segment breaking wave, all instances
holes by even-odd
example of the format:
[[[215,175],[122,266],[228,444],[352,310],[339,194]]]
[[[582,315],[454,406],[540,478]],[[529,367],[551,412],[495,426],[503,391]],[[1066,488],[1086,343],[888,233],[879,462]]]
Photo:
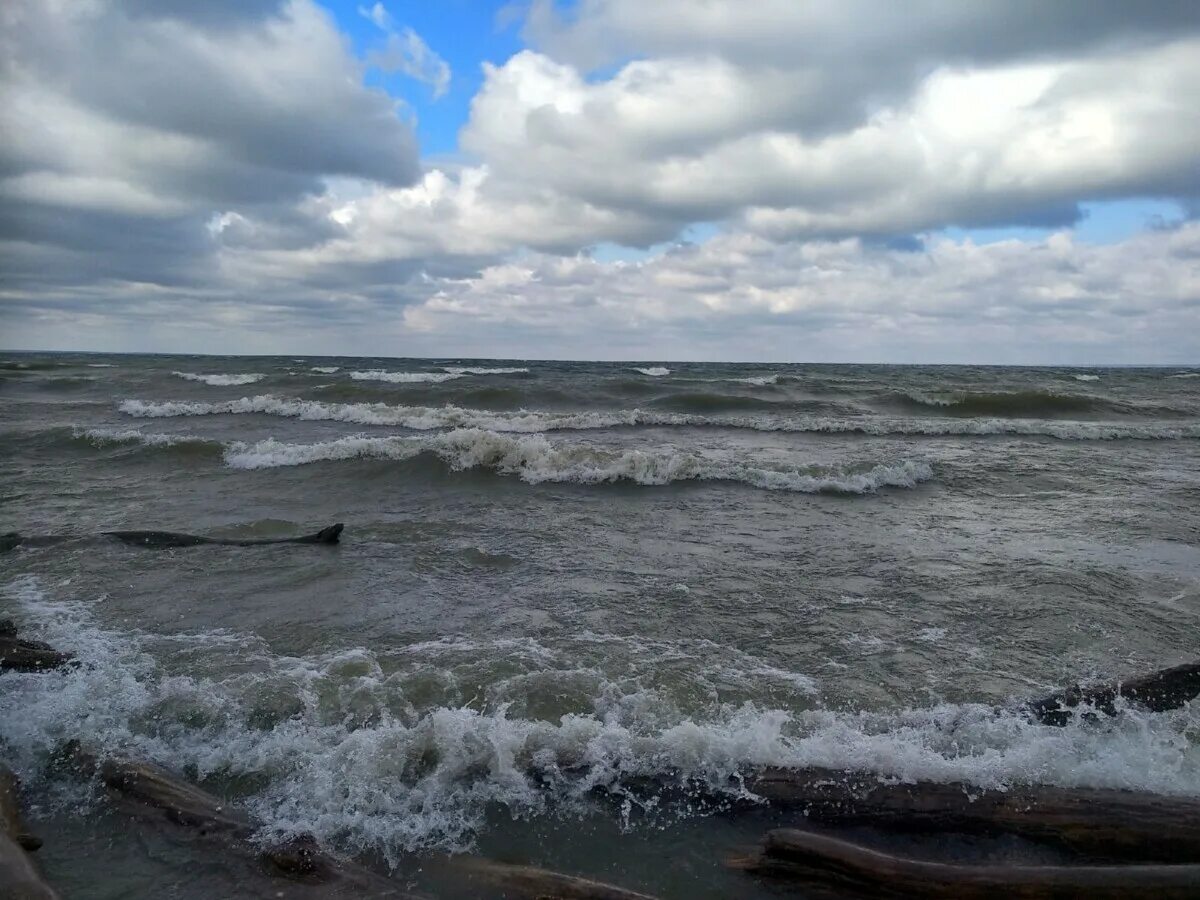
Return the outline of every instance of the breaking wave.
[[[212,386],[240,386],[255,383],[264,379],[267,375],[260,373],[226,374],[203,374],[173,371],[171,375],[187,380],[206,384]]]
[[[19,621],[31,634],[79,657],[81,666],[49,673],[0,675],[0,733],[18,775],[33,785],[49,776],[46,763],[62,740],[78,738],[102,753],[123,753],[194,773],[200,779],[241,780],[240,803],[264,822],[268,837],[311,831],[326,846],[383,853],[393,864],[405,850],[467,848],[486,826],[488,809],[498,806],[515,816],[582,813],[595,787],[611,789],[650,809],[670,802],[654,791],[657,778],[745,796],[736,780],[762,766],[815,766],[876,772],[895,779],[963,782],[987,788],[1032,783],[1142,790],[1189,796],[1200,794],[1200,710],[1194,705],[1162,714],[1129,710],[1101,724],[1077,717],[1061,729],[1031,723],[1016,711],[975,704],[950,704],[876,712],[843,712],[811,708],[812,679],[712,641],[650,641],[587,633],[550,646],[531,638],[486,640],[451,637],[377,652],[356,646],[303,657],[279,655],[257,634],[226,630],[165,635],[99,625],[92,602],[47,596],[39,579],[23,576],[3,589]],[[774,679],[780,691],[766,703],[697,701],[732,679]],[[458,694],[459,676],[474,682],[484,661],[503,655],[506,671],[476,700]],[[658,676],[664,657],[687,665],[688,697]]]
[[[654,377],[661,377],[671,375],[671,369],[664,367],[649,367],[645,368],[637,367],[632,367],[632,370],[644,375]]]
[[[360,459],[409,460],[423,454],[433,454],[454,471],[478,468],[515,476],[528,483],[559,482],[594,484],[627,481],[642,485],[662,485],[689,480],[741,482],[761,489],[810,493],[826,492],[859,494],[870,493],[884,487],[912,487],[933,477],[931,466],[922,460],[902,460],[888,464],[848,466],[843,468],[765,461],[747,462],[740,454],[695,452],[666,447],[651,450],[608,448],[582,444],[553,444],[542,435],[514,436],[472,428],[419,437],[380,437],[354,436],[310,444],[283,443],[272,439],[253,444],[235,443],[225,451],[225,464],[238,469],[258,469]]]
[[[726,416],[674,413],[640,409],[584,412],[494,411],[461,408],[453,406],[430,407],[364,403],[341,404],[262,395],[223,402],[122,400],[117,409],[135,418],[151,418],[235,414],[261,414],[315,421],[339,421],[353,424],[403,427],[418,430],[449,428],[484,428],[495,431],[522,433],[642,426],[675,427],[718,427],[766,431],[925,436],[1037,436],[1068,440],[1163,440],[1200,438],[1200,424],[1122,423],[1004,418],[909,418],[805,416]]]
[[[313,372],[321,374],[333,374],[341,370],[339,366],[314,366],[309,369]]]
[[[496,368],[464,367],[445,366],[443,368],[446,372],[458,375],[495,375],[518,374],[528,373],[530,370],[526,367],[500,367]]]
[[[1100,380],[1100,376],[1092,374],[1075,374],[1071,377],[1078,381],[1085,382],[1095,382]]]
[[[367,371],[353,371],[349,373],[351,379],[359,381],[377,381],[391,383],[440,383],[463,377],[463,373],[443,372],[394,372],[383,370],[369,370]]]

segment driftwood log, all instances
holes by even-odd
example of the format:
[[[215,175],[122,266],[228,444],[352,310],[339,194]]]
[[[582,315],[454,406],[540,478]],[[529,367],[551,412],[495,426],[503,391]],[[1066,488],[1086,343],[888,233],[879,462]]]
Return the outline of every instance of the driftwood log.
[[[879,775],[811,768],[807,769],[765,769],[745,781],[748,790],[782,808],[801,810],[809,820],[835,824],[864,824],[895,829],[979,833],[1008,833],[1053,843],[1087,854],[1122,859],[1169,861],[1200,859],[1200,798],[1180,797],[1110,789],[1066,788],[1044,785],[1013,786],[1006,790],[985,790],[965,784],[928,782],[886,783]]]
[[[450,861],[451,868],[476,883],[481,882],[501,889],[505,898],[527,897],[539,900],[656,900],[651,896],[588,879],[566,875],[533,867],[499,862],[479,857],[457,857]]]
[[[117,757],[99,759],[72,741],[61,754],[83,774],[96,777],[140,812],[148,812],[195,835],[216,841],[241,854],[256,859],[268,874],[284,877],[309,886],[327,888],[318,895],[419,900],[389,879],[353,863],[334,858],[323,851],[311,835],[301,835],[284,844],[261,847],[251,841],[259,825],[244,812],[156,765]]]
[[[1038,721],[1048,725],[1061,726],[1070,721],[1080,706],[1110,715],[1116,715],[1116,704],[1118,697],[1156,712],[1178,708],[1200,695],[1200,661],[1195,661],[1145,675],[1085,688],[1075,685],[1028,704],[1029,713]]]
[[[22,819],[19,803],[19,783],[14,774],[4,765],[0,763],[0,890],[0,895],[13,900],[58,900],[58,896],[41,878],[27,851],[34,850],[41,846],[41,841],[30,833]]]
[[[69,654],[59,652],[43,642],[18,638],[17,629],[12,620],[0,620],[0,671],[12,670],[26,672],[48,671],[62,666],[70,662],[73,657]]]
[[[730,861],[731,865],[757,874],[796,879],[861,895],[942,898],[1023,898],[1027,900],[1129,898],[1195,898],[1200,896],[1200,864],[1161,865],[1075,866],[966,865],[932,862],[892,855],[836,838],[796,829],[779,829],[769,832],[758,856]]]

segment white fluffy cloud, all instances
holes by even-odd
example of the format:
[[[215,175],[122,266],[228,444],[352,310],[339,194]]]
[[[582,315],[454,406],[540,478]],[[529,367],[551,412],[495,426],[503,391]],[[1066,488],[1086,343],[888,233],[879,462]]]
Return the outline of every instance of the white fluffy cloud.
[[[384,48],[357,60],[330,16],[309,0],[191,5],[171,0],[69,3],[17,0],[1,10],[0,250],[8,287],[0,302],[13,333],[28,345],[81,344],[62,335],[89,315],[110,335],[151,335],[163,349],[201,349],[234,324],[258,350],[286,350],[320,322],[328,350],[454,354],[899,359],[1183,360],[1200,352],[1197,231],[1193,223],[1100,248],[1074,242],[1068,231],[1086,202],[1151,196],[1196,209],[1200,188],[1200,18],[1190,3],[1157,3],[916,0],[912,3],[582,0],[565,19],[548,3],[533,3],[524,29],[532,47],[485,69],[460,137],[460,163],[423,166],[398,102],[362,83],[368,66],[404,72],[443,94],[452,74],[446,62],[378,3],[358,10],[389,35]],[[694,223],[717,223],[720,235],[699,246],[679,246],[639,263],[599,263],[587,249],[605,242],[644,247],[672,241]],[[937,237],[949,226],[1035,225],[1064,230],[1049,240],[977,245]],[[887,251],[886,242],[918,235],[922,252]],[[196,338],[170,337],[186,321]]]

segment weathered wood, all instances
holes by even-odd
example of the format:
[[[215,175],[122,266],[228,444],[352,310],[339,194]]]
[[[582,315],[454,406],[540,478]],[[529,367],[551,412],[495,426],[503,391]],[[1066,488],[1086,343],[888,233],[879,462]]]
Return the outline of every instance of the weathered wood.
[[[968,865],[940,863],[896,856],[828,836],[795,829],[779,829],[769,833],[759,856],[731,862],[735,866],[758,874],[792,878],[874,896],[899,896],[941,898],[1024,898],[1028,900],[1087,897],[1091,900],[1135,897],[1192,898],[1200,897],[1200,865],[1068,866]]]
[[[61,753],[85,775],[95,775],[107,786],[144,811],[153,809],[167,822],[188,829],[189,833],[220,842],[230,849],[257,860],[269,874],[312,885],[327,887],[332,894],[357,897],[417,899],[389,879],[353,863],[334,858],[323,851],[311,835],[301,835],[286,843],[263,848],[250,841],[259,826],[249,815],[156,765],[118,757],[99,759],[72,741]]]
[[[1117,697],[1142,706],[1152,711],[1162,711],[1178,708],[1200,695],[1200,661],[1195,661],[1145,675],[1086,688],[1076,685],[1029,703],[1027,707],[1033,717],[1044,724],[1062,726],[1072,719],[1077,708],[1084,706],[1109,715],[1115,715]]]
[[[52,670],[68,663],[73,659],[71,654],[58,652],[44,642],[19,638],[16,624],[10,619],[0,620],[0,671],[12,670],[26,672],[36,672]]]
[[[504,863],[479,857],[457,857],[450,861],[451,867],[473,879],[494,885],[503,889],[506,897],[528,897],[540,900],[656,900],[652,896],[584,878],[562,874],[528,866]]]
[[[875,825],[894,829],[988,833],[1010,833],[1033,839],[1048,841],[1088,854],[1132,859],[1166,861],[1200,859],[1200,798],[1176,797],[1121,790],[1022,785],[1003,790],[986,790],[959,783],[887,783],[878,775],[811,768],[807,769],[765,769],[746,780],[746,788],[778,806],[802,811],[811,820],[830,823]]]
[[[58,896],[41,878],[26,851],[38,849],[42,842],[29,832],[24,823],[19,806],[19,784],[14,774],[4,765],[0,763],[0,896],[14,900],[58,900]]]

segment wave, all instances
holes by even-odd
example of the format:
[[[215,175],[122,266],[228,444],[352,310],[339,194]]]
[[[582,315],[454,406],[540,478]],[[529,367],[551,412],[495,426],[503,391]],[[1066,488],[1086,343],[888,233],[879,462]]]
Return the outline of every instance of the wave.
[[[1193,378],[1200,378],[1200,372],[1184,372],[1166,376],[1169,378],[1176,378],[1180,379]]]
[[[206,456],[217,456],[225,450],[224,445],[218,441],[195,436],[144,432],[136,429],[92,428],[72,428],[71,439],[84,442],[89,445],[100,448],[112,446],[129,446],[151,449],[170,449],[175,452],[191,453]]]
[[[349,373],[351,379],[358,381],[377,381],[391,383],[440,383],[463,377],[465,376],[459,373],[445,372],[440,373],[434,372],[394,372],[383,370],[371,370],[367,371],[353,371]]]
[[[442,368],[449,373],[459,375],[495,375],[518,374],[528,373],[530,370],[526,367],[501,367],[495,368],[463,367],[446,366]]]
[[[420,431],[447,428],[485,428],[493,431],[523,433],[644,426],[661,427],[714,427],[768,431],[843,434],[932,436],[1031,436],[1070,440],[1168,440],[1200,438],[1200,424],[1117,423],[1031,420],[1001,418],[946,419],[804,416],[722,416],[683,414],[640,409],[584,412],[492,411],[446,406],[439,407],[399,406],[377,403],[340,404],[261,395],[224,402],[122,400],[117,407],[124,414],[138,418],[149,418],[235,414],[263,414],[312,421],[339,421],[351,424],[402,427]]]
[[[1093,412],[1106,412],[1130,415],[1162,414],[1179,415],[1178,411],[1170,408],[1148,407],[1090,395],[1061,393],[1049,391],[1029,390],[1025,391],[979,392],[963,392],[947,394],[896,393],[884,396],[885,402],[922,411],[933,410],[945,415],[972,416],[986,415],[1028,418]]]
[[[516,437],[471,427],[422,437],[384,437],[352,436],[311,444],[284,443],[271,439],[252,444],[235,443],[224,452],[226,465],[240,469],[260,469],[302,465],[324,461],[371,460],[410,460],[422,454],[433,454],[454,471],[482,468],[504,475],[514,475],[531,484],[549,482],[595,484],[626,481],[642,485],[661,485],[690,480],[739,482],[766,490],[816,493],[870,494],[884,487],[912,487],[934,476],[928,463],[918,460],[902,460],[887,464],[848,466],[843,468],[762,461],[748,463],[740,454],[687,451],[667,447],[650,450],[607,448],[583,444],[553,444],[541,435]]]
[[[325,846],[384,854],[393,864],[407,850],[469,848],[496,807],[515,816],[583,814],[595,788],[607,788],[648,806],[670,804],[651,787],[658,779],[689,782],[737,795],[736,780],[763,766],[815,767],[876,772],[902,781],[960,782],[990,789],[1029,783],[1139,790],[1186,796],[1200,795],[1200,708],[1151,713],[1130,709],[1100,725],[1077,717],[1061,729],[1032,724],[1015,709],[956,703],[869,713],[806,708],[813,681],[712,641],[645,641],[617,635],[579,635],[552,647],[531,638],[489,639],[447,638],[381,652],[355,646],[307,657],[280,656],[258,635],[227,630],[160,635],[99,625],[91,602],[49,595],[38,579],[26,576],[4,586],[5,600],[33,635],[79,657],[81,666],[50,673],[5,675],[0,698],[0,734],[16,773],[32,785],[47,777],[47,763],[64,736],[79,736],[102,753],[123,753],[194,773],[200,781],[238,779],[247,786],[240,802],[266,823],[264,838],[311,831]],[[711,696],[710,681],[774,679],[783,693],[771,701],[722,704],[683,699],[661,672],[663,657],[678,661],[692,697]],[[448,690],[429,695],[430,672],[449,684],[484,670],[487,688],[477,703]],[[506,662],[503,676],[479,668],[498,658]],[[537,714],[550,694],[559,699],[551,714]],[[686,802],[665,814],[690,815]]]
[[[332,374],[340,371],[340,367],[336,366],[312,366],[310,371],[321,374]]]
[[[671,369],[664,367],[650,367],[644,368],[636,367],[632,367],[632,370],[647,376],[656,377],[661,377],[671,375]]]
[[[1085,382],[1095,382],[1100,380],[1100,376],[1092,374],[1075,374],[1071,377],[1078,381]]]
[[[93,363],[91,364],[87,364],[87,368],[117,368],[117,366],[113,364],[101,364]]]
[[[172,371],[172,375],[186,380],[203,383],[212,386],[240,386],[255,383],[264,379],[267,375],[260,373],[225,374],[203,374]]]
[[[799,401],[773,400],[759,396],[748,396],[740,394],[726,394],[711,392],[677,392],[653,399],[649,404],[656,408],[683,412],[708,413],[746,411],[795,412],[806,410],[842,411],[849,408],[846,406],[818,400]]]

